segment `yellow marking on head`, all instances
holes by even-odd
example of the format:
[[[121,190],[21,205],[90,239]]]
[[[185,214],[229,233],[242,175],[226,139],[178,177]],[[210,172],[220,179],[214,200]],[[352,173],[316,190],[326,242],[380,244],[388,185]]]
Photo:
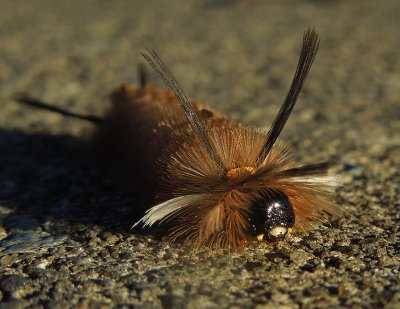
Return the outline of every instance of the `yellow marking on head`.
[[[241,167],[237,168],[234,168],[228,171],[225,176],[229,182],[234,183],[238,182],[244,178],[253,174],[256,172],[255,168],[251,167]]]

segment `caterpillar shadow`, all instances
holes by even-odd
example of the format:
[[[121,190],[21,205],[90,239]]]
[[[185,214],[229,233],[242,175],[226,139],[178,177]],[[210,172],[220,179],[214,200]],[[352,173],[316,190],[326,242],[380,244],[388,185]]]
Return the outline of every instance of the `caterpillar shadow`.
[[[83,151],[83,141],[76,137],[65,135],[29,134],[20,131],[0,129],[0,201],[7,214],[27,214],[35,218],[41,225],[45,225],[49,222],[54,222],[52,228],[67,229],[81,225],[98,225],[111,232],[131,234],[130,226],[142,215],[143,201],[136,194],[134,190],[126,187],[122,188]]]

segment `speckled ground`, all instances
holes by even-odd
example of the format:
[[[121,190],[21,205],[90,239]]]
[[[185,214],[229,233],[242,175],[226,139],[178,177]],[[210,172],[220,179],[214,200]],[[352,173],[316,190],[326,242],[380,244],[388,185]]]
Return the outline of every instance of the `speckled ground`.
[[[2,1],[0,16],[0,308],[109,308],[345,308],[400,308],[399,182],[400,178],[400,45],[399,34],[400,4],[398,0],[374,1],[293,0],[279,1],[189,0],[175,1]],[[337,192],[336,202],[352,214],[300,237],[292,237],[277,246],[250,244],[244,252],[211,251],[205,248],[198,252],[183,244],[170,244],[167,237],[134,233],[129,229],[135,218],[131,213],[137,204],[135,197],[119,190],[118,186],[81,153],[83,137],[90,132],[91,124],[18,105],[12,98],[15,93],[26,92],[37,98],[72,110],[100,115],[107,105],[109,92],[121,83],[138,83],[136,68],[142,60],[138,52],[145,47],[152,47],[160,53],[190,96],[249,124],[267,128],[273,119],[288,89],[297,60],[303,31],[308,26],[315,26],[321,37],[320,50],[300,100],[283,133],[283,138],[291,143],[301,161],[307,163],[333,158],[339,161],[336,172],[342,176],[344,184]],[[160,85],[152,73],[151,82]]]

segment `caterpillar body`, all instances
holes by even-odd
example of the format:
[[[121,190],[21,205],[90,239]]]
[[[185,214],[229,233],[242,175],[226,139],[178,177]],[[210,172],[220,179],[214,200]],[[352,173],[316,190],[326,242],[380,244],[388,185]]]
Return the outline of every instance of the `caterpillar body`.
[[[136,225],[150,226],[167,222],[172,238],[182,238],[198,246],[205,244],[224,247],[237,247],[253,239],[272,241],[283,239],[290,230],[305,230],[310,228],[315,220],[325,221],[324,212],[339,216],[340,210],[332,201],[332,193],[337,184],[335,177],[325,175],[332,162],[324,162],[306,166],[298,166],[290,149],[277,139],[294,105],[318,49],[319,41],[315,30],[307,30],[304,35],[303,46],[297,70],[289,93],[268,134],[244,125],[193,101],[189,101],[170,71],[154,51],[147,50],[143,55],[170,90],[158,90],[151,86],[136,89],[131,86],[123,86],[112,94],[112,108],[106,119],[104,131],[111,135],[116,152],[127,156],[120,162],[132,161],[145,190],[150,190],[156,202]],[[127,145],[133,145],[127,152]]]
[[[237,248],[252,240],[275,242],[284,239],[290,231],[301,231],[310,229],[316,221],[326,221],[325,213],[340,217],[342,210],[332,202],[334,190],[338,184],[336,176],[327,176],[331,161],[302,166],[297,163],[291,150],[283,143],[277,140],[294,106],[317,52],[319,44],[318,36],[314,30],[307,29],[304,34],[300,59],[289,92],[270,129],[267,133],[243,124],[209,108],[188,99],[168,68],[154,51],[148,50],[142,54],[165,84],[169,90],[161,90],[149,85],[138,87],[124,85],[113,92],[111,96],[112,105],[110,110],[100,122],[95,139],[111,154],[110,162],[129,172],[132,183],[150,196],[153,202],[135,226],[150,227],[156,224],[167,225],[172,240],[182,238],[196,247],[206,244],[215,247]]]

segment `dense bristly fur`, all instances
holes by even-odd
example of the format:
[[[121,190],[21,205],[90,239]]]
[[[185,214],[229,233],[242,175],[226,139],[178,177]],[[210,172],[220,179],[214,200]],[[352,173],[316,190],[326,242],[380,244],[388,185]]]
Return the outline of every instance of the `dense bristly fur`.
[[[341,211],[331,202],[334,189],[337,185],[336,177],[325,176],[331,162],[324,162],[306,166],[298,166],[290,149],[277,139],[291,112],[318,50],[319,40],[314,30],[307,30],[304,35],[302,50],[294,78],[288,94],[271,128],[267,134],[254,128],[244,126],[240,123],[188,99],[168,68],[154,51],[149,50],[142,54],[170,90],[158,90],[151,86],[146,86],[136,89],[130,85],[123,86],[112,94],[112,107],[99,132],[97,140],[102,141],[106,149],[112,150],[114,162],[118,162],[128,175],[135,175],[136,184],[153,199],[154,204],[135,225],[151,226],[155,224],[166,224],[170,229],[172,239],[182,238],[198,246],[204,244],[227,247],[237,247],[251,239],[249,231],[249,219],[252,214],[252,203],[261,198],[271,196],[278,191],[284,192],[292,204],[295,216],[294,231],[308,230],[317,221],[326,221],[324,214],[340,215]]]
[[[123,86],[112,94],[112,107],[102,131],[107,133],[107,147],[114,150],[123,166],[130,166],[125,160],[132,162],[137,176],[137,180],[160,204],[150,209],[147,215],[140,222],[148,226],[158,223],[170,222],[172,238],[182,238],[193,243],[197,246],[207,243],[218,246],[229,247],[237,247],[244,241],[250,240],[246,233],[251,202],[272,189],[278,189],[286,193],[293,205],[296,218],[294,230],[305,230],[311,227],[315,220],[324,221],[324,212],[339,215],[338,207],[331,203],[333,190],[337,184],[334,178],[325,176],[327,166],[312,168],[309,176],[296,176],[296,169],[300,167],[295,161],[291,151],[281,142],[275,143],[269,154],[263,161],[259,162],[258,155],[266,139],[266,134],[253,128],[245,127],[223,115],[193,102],[194,109],[202,122],[205,131],[212,145],[220,157],[224,167],[228,170],[247,167],[254,169],[253,173],[241,171],[233,181],[226,178],[226,173],[213,159],[191,128],[177,101],[169,91],[156,89],[151,86],[136,89],[131,86]],[[250,179],[258,171],[263,171],[258,178]]]

